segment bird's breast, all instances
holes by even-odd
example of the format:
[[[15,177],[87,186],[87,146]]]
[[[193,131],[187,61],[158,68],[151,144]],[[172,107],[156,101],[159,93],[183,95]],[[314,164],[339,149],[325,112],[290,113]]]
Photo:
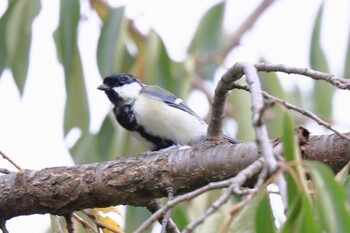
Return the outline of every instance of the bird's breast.
[[[133,109],[133,105],[123,105],[116,107],[113,109],[117,120],[120,125],[126,129],[130,131],[134,131],[138,128],[138,124],[136,120],[135,114]]]

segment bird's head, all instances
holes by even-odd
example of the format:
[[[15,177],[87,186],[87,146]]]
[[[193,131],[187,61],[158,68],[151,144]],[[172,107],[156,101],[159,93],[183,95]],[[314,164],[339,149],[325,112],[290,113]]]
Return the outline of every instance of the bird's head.
[[[104,91],[112,103],[116,105],[125,104],[129,104],[133,102],[138,97],[140,93],[142,88],[142,84],[137,78],[130,74],[121,73],[119,74],[112,74],[106,77],[105,78],[102,85],[98,86],[98,89]]]

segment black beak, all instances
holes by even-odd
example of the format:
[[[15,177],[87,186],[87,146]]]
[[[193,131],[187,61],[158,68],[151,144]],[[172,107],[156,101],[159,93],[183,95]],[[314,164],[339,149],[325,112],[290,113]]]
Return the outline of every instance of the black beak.
[[[96,88],[99,90],[105,91],[109,91],[113,89],[108,85],[104,84],[101,85]]]

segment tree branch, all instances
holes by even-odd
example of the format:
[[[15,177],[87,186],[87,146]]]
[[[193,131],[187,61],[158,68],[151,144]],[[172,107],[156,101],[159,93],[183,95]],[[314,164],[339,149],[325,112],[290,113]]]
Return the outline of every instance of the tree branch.
[[[259,158],[255,143],[225,144],[210,147],[205,143],[197,147],[180,150],[176,150],[158,153],[154,152],[141,154],[136,157],[128,157],[118,158],[112,161],[67,167],[55,167],[43,169],[38,171],[28,170],[23,170],[16,173],[0,176],[0,220],[4,221],[13,217],[23,215],[49,213],[62,215],[87,208],[113,206],[111,205],[125,204],[139,206],[145,206],[153,199],[167,196],[166,188],[170,185],[174,188],[174,194],[178,195],[192,191],[211,182],[224,180],[234,176],[240,171]],[[301,147],[303,158],[318,160],[326,163],[337,173],[350,159],[350,142],[332,133],[332,135],[310,136],[309,140]],[[254,184],[255,180],[250,180],[247,185]]]

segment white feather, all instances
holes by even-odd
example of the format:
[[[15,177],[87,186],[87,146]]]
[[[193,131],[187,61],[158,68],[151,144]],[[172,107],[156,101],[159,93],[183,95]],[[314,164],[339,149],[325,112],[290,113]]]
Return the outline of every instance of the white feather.
[[[134,104],[134,110],[136,115],[136,119],[139,125],[142,125],[150,133],[165,138],[174,140],[177,144],[186,145],[199,141],[206,135],[207,127],[206,123],[200,119],[180,109],[174,107],[170,107],[156,99],[149,96],[147,97],[141,94],[136,100]]]
[[[137,82],[133,82],[133,83],[122,85],[124,86],[115,87],[111,88],[124,100],[125,100],[125,103],[129,103],[131,102],[138,97],[142,88],[140,84]]]

